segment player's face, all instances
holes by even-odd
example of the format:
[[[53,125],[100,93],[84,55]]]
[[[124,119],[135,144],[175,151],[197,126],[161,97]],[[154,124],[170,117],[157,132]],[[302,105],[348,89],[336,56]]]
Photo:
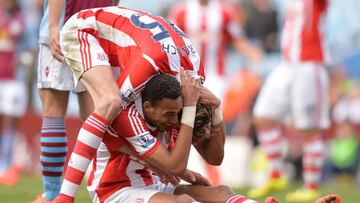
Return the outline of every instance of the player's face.
[[[144,114],[146,121],[147,122],[152,125],[158,128],[159,131],[163,131],[167,130],[173,126],[178,124],[178,116],[177,118],[178,113],[181,109],[183,104],[182,102],[182,98],[178,97],[177,99],[171,99],[165,98],[158,102],[154,106],[149,103],[144,102]]]

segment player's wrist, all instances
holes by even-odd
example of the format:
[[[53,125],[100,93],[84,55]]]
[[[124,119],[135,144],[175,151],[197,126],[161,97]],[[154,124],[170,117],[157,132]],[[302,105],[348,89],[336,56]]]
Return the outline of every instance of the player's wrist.
[[[182,112],[181,123],[186,125],[192,128],[194,127],[196,111],[196,105],[191,105],[193,106],[184,106]]]

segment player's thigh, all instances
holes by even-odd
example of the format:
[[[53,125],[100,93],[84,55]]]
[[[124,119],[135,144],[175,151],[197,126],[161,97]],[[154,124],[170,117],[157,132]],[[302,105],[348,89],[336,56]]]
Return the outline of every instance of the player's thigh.
[[[173,195],[165,193],[159,192],[152,196],[148,202],[149,203],[192,203],[196,201],[188,195],[184,194],[178,195]]]
[[[329,127],[329,108],[328,85],[328,76],[323,66],[317,63],[304,63],[302,64],[298,64],[294,78],[294,83],[292,89],[292,96],[291,94],[292,102],[292,106],[293,118],[296,128],[300,130],[317,129],[321,129]]]
[[[253,114],[259,118],[264,118],[274,120],[282,120],[286,114],[289,109],[289,102],[290,104],[289,95],[292,74],[291,67],[288,67],[286,63],[281,63],[273,70],[267,78],[261,89],[258,97],[256,100]]]
[[[189,195],[197,201],[205,203],[207,202],[220,203],[226,202],[227,200],[235,194],[229,187],[223,185],[217,186],[209,186],[189,185],[178,185],[176,189],[174,193],[174,194],[178,195],[185,194]]]
[[[19,118],[25,114],[28,102],[28,95],[26,86],[23,82],[14,80],[10,80],[8,81],[4,81],[0,82],[0,114],[9,117]]]
[[[63,28],[60,35],[61,48],[65,59],[69,66],[74,76],[76,85],[80,81],[89,92],[94,102],[95,108],[98,109],[102,105],[112,99],[120,99],[119,94],[119,89],[110,65],[107,55],[96,38],[92,35],[83,31],[78,31],[77,27],[76,18],[70,18],[67,23]]]
[[[117,86],[107,55],[96,38],[92,34],[78,29],[77,17],[71,17],[64,26],[60,34],[60,44],[65,60],[69,66],[75,78],[75,84],[79,81],[84,85],[91,95],[95,103],[102,95],[106,95],[108,92],[112,92],[113,88]]]
[[[107,198],[104,202],[108,203],[117,202],[132,202],[153,203],[175,203],[177,200],[178,196],[171,194],[159,191],[152,186],[146,186],[144,187],[125,187],[117,191]],[[94,193],[95,196],[98,193]],[[97,199],[96,197],[92,199]]]

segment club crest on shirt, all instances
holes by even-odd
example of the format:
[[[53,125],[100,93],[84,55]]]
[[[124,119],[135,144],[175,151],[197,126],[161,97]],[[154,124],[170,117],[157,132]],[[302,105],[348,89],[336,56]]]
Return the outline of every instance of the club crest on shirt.
[[[128,106],[131,102],[135,100],[136,96],[136,93],[133,91],[129,89],[128,89],[124,92],[122,92],[122,95],[123,105]]]
[[[45,76],[48,77],[50,70],[48,66],[46,66],[44,70]]]
[[[142,198],[136,198],[135,203],[143,203],[144,201],[144,199]]]
[[[147,148],[148,147],[155,142],[155,140],[153,136],[149,133],[147,133],[142,135],[138,138],[137,139],[140,143],[143,148]]]

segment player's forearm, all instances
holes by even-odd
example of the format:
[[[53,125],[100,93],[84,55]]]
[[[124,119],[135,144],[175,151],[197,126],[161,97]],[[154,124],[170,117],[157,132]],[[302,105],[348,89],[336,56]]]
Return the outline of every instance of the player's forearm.
[[[262,55],[262,50],[258,47],[250,43],[245,37],[240,37],[242,38],[235,39],[234,44],[235,49],[241,54],[248,60],[254,62],[258,61],[261,59]]]
[[[62,11],[63,5],[63,0],[49,0],[49,27],[59,27],[59,22]]]
[[[219,124],[214,126],[212,126],[211,132],[211,136],[206,140],[205,140],[201,143],[200,143],[196,146],[195,146],[197,150],[203,158],[208,164],[215,165],[221,165],[222,162],[224,157],[224,149],[226,134],[226,133],[223,121]]]
[[[158,147],[153,154],[149,156],[146,160],[157,167],[162,169],[174,175],[179,176],[183,175],[186,170],[186,168],[190,151],[192,139],[192,133],[193,129],[185,124],[182,124],[179,133],[178,137],[176,141],[175,146],[170,152],[165,147],[161,146]]]

